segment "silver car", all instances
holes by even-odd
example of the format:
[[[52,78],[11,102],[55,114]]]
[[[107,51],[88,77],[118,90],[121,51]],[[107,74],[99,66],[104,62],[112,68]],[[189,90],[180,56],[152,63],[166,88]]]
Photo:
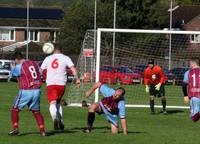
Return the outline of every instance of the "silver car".
[[[13,61],[9,60],[0,59],[0,80],[4,80],[9,81],[10,79],[11,70],[10,65]]]

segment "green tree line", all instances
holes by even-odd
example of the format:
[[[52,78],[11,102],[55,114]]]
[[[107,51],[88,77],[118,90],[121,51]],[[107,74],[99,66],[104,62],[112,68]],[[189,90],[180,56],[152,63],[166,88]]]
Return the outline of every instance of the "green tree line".
[[[84,37],[85,34],[88,29],[94,29],[94,0],[31,0],[31,7],[55,7],[64,9],[65,14],[64,18],[61,23],[61,28],[59,37],[59,41],[61,41],[65,47],[65,51],[70,54],[79,54]],[[116,27],[119,28],[142,29],[161,29],[169,27],[169,21],[167,9],[168,11],[170,4],[170,0],[117,0],[117,8]],[[97,0],[97,28],[113,28],[113,4],[114,0]],[[21,7],[26,7],[26,0],[1,0],[0,3],[2,5],[13,5]],[[185,5],[200,4],[200,0],[173,0],[174,3],[180,5]]]
[[[116,27],[119,28],[142,29],[161,29],[169,27],[169,21],[167,9],[168,11],[170,4],[170,0],[117,0],[117,10]],[[94,0],[75,0],[65,8],[65,16],[62,24],[62,28],[60,34],[60,41],[62,41],[65,47],[65,51],[69,53],[79,54],[86,30],[94,28]],[[97,28],[113,28],[113,0],[97,0]],[[172,2],[180,5],[184,5],[199,4],[200,0],[177,0]]]

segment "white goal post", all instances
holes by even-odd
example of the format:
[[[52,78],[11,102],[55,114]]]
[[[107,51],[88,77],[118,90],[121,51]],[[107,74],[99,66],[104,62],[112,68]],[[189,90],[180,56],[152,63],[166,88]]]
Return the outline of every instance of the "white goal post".
[[[170,34],[183,35],[200,35],[200,31],[179,31],[161,30],[149,30],[131,29],[115,29],[103,28],[99,28],[97,31],[97,40],[96,57],[96,67],[95,80],[97,83],[100,79],[99,80],[100,72],[100,68],[101,50],[101,41],[102,33],[127,33],[144,34],[167,34],[172,35]],[[127,107],[150,107],[147,105],[134,105],[128,104]],[[98,102],[99,98],[99,90],[96,90],[95,93],[95,102]],[[187,106],[168,106],[168,108],[190,108]],[[159,107],[161,106],[157,106],[155,107]]]

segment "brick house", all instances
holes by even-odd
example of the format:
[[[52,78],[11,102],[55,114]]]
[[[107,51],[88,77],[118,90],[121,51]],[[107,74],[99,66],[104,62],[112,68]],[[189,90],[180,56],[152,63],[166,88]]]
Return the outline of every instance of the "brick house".
[[[6,51],[13,51],[15,48],[24,46],[25,45],[30,42],[30,46],[41,47],[41,46],[44,42],[49,41],[55,42],[60,26],[61,20],[63,19],[64,13],[61,9],[52,9],[34,8],[30,8],[29,13],[29,39],[27,42],[27,9],[25,8],[16,8],[0,7],[0,51],[2,51],[2,53]],[[30,51],[35,51],[29,47]]]
[[[178,28],[183,30],[192,31],[200,31],[200,6],[198,5],[193,5],[189,6],[179,6],[173,13],[173,28]],[[200,47],[200,35],[190,35],[188,46],[189,49],[199,49]]]

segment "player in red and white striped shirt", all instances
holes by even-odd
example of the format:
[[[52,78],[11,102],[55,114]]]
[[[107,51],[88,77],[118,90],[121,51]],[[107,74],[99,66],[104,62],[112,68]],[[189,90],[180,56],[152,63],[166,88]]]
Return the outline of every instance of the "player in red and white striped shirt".
[[[48,101],[50,105],[49,110],[52,118],[54,122],[54,128],[55,130],[59,129],[63,130],[64,128],[64,124],[62,118],[62,107],[60,103],[65,91],[65,87],[67,80],[67,73],[66,69],[68,66],[71,70],[76,80],[76,84],[80,84],[80,81],[77,75],[77,71],[71,59],[67,56],[61,53],[61,48],[59,44],[55,44],[55,49],[53,54],[49,56],[46,57],[41,66],[41,68],[43,72],[44,77],[46,77],[46,82],[47,86],[46,89],[47,93]]]

